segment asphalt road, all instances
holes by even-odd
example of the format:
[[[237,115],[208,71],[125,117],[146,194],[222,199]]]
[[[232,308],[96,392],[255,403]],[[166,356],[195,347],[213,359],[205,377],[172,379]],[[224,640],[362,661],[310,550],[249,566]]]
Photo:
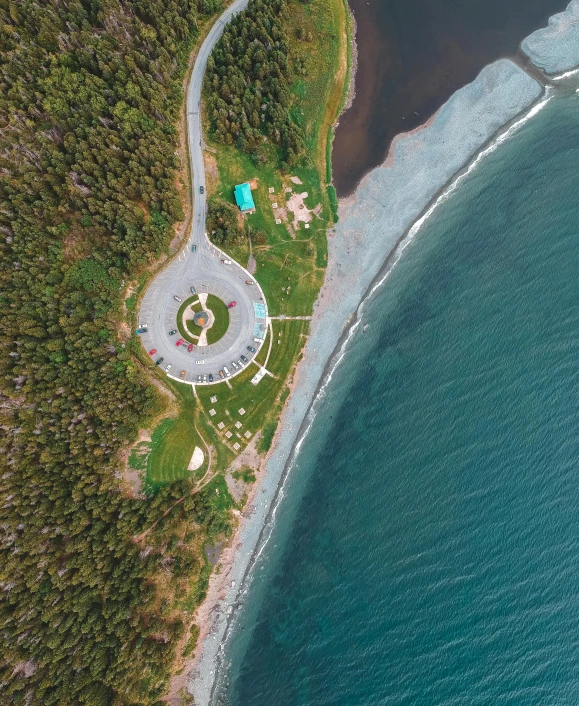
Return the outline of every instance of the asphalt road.
[[[206,195],[200,188],[205,185],[201,122],[201,92],[207,59],[230,19],[247,6],[248,0],[236,0],[216,21],[202,44],[195,62],[187,92],[188,137],[193,181],[193,217],[191,234],[182,252],[149,284],[139,311],[139,326],[146,324],[148,331],[140,336],[147,351],[156,348],[155,360],[163,356],[162,370],[172,366],[166,374],[179,380],[181,371],[185,370],[184,382],[198,384],[197,376],[212,373],[216,382],[220,382],[219,371],[226,365],[232,377],[240,372],[233,367],[232,361],[238,362],[242,353],[250,360],[254,354],[247,349],[247,345],[260,349],[254,340],[256,327],[266,327],[267,308],[263,292],[251,274],[235,261],[230,265],[222,264],[221,259],[231,259],[210,243],[205,235]],[[176,315],[181,304],[173,299],[176,294],[184,300],[191,296],[191,285],[199,292],[215,294],[227,304],[234,300],[238,304],[230,310],[230,325],[224,337],[215,344],[203,347],[197,345],[190,354],[185,345],[176,347],[180,334],[169,336],[169,331],[177,328]],[[254,304],[265,305],[265,318],[257,318]],[[255,281],[253,285],[246,285],[247,280]],[[196,253],[192,252],[193,243],[197,246]]]

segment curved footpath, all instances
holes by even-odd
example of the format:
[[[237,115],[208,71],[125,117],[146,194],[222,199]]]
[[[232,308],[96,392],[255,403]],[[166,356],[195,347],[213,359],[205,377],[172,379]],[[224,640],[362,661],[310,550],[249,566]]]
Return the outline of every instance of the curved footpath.
[[[342,360],[346,343],[356,331],[363,314],[364,300],[387,279],[388,270],[437,205],[457,187],[464,173],[472,171],[481,159],[496,148],[539,110],[547,98],[543,88],[511,61],[501,60],[485,68],[471,84],[456,92],[431,120],[414,132],[401,136],[395,141],[385,162],[364,178],[353,196],[340,202],[340,217],[334,237],[328,240],[329,257],[325,282],[315,307],[310,336],[295,377],[295,387],[284,410],[276,442],[244,513],[244,519],[231,543],[230,562],[224,560],[220,574],[212,576],[207,600],[202,613],[208,621],[201,624],[201,639],[190,676],[189,689],[197,706],[208,706],[216,694],[226,652],[225,643],[233,625],[236,612],[244,599],[254,562],[269,534],[279,493],[301,440],[311,426],[317,405],[336,365]],[[573,0],[567,11],[567,22],[559,24],[573,32],[572,14],[579,0]],[[565,70],[569,62],[555,66],[555,70]],[[548,37],[544,35],[532,37],[535,42]]]
[[[139,312],[139,326],[148,328],[141,341],[148,351],[155,349],[154,359],[163,358],[162,367],[170,377],[181,381],[181,370],[185,371],[183,382],[198,385],[198,375],[213,374],[215,384],[221,381],[219,371],[227,367],[232,377],[243,370],[242,364],[237,371],[231,362],[239,363],[241,354],[250,359],[254,354],[247,347],[257,348],[259,340],[264,338],[267,325],[267,305],[262,289],[248,271],[210,243],[205,231],[206,209],[207,211],[201,113],[201,94],[207,60],[229,20],[247,6],[249,0],[235,0],[215,22],[201,46],[193,68],[187,92],[187,124],[193,194],[193,219],[190,237],[183,251],[151,281],[144,296]],[[192,285],[198,293],[214,294],[228,304],[235,301],[237,305],[230,310],[230,325],[224,337],[214,345],[196,346],[190,353],[187,345],[177,346],[180,335],[169,335],[169,331],[177,328],[176,316],[181,303],[174,299],[175,294],[183,301],[191,296]],[[232,264],[223,264],[222,260],[229,260]]]

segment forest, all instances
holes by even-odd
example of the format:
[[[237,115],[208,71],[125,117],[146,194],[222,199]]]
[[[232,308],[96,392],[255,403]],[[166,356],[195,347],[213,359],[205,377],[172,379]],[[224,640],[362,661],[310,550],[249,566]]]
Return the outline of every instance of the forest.
[[[304,157],[305,149],[303,129],[292,116],[290,87],[292,80],[292,71],[289,58],[289,39],[286,27],[288,9],[285,0],[250,0],[247,9],[235,17],[228,25],[208,60],[204,87],[212,137],[218,141],[232,145],[259,158],[264,137],[279,149],[282,165],[295,166]]]
[[[138,429],[160,412],[162,401],[133,354],[135,343],[122,319],[124,284],[165,251],[183,214],[176,185],[178,139],[175,127],[182,98],[182,80],[200,16],[218,9],[218,2],[195,0],[0,0],[0,365],[0,476],[0,567],[1,703],[28,706],[149,706],[160,703],[178,647],[188,637],[183,610],[187,586],[196,586],[190,609],[203,597],[209,571],[201,548],[207,539],[229,531],[227,510],[216,506],[214,487],[192,496],[187,481],[161,487],[144,499],[122,493],[120,451],[136,438]]]

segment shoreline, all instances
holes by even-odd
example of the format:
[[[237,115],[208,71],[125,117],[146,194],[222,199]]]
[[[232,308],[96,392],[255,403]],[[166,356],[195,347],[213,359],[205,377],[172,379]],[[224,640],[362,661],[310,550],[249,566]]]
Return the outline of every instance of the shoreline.
[[[552,97],[511,62],[502,60],[485,68],[473,82],[454,94],[434,117],[411,133],[404,134],[392,145],[385,162],[363,178],[354,194],[340,201],[340,210],[354,209],[375,172],[391,170],[400,159],[399,150],[407,148],[410,141],[420,142],[426,132],[437,129],[437,122],[449,120],[442,115],[449,104],[456,104],[456,98],[482,82],[484,91],[485,73],[509,65],[509,72],[517,71],[537,87],[533,98],[523,97],[519,109],[499,118],[499,125],[479,110],[494,127],[477,145],[463,145],[462,166],[453,169],[393,241],[385,244],[379,240],[380,266],[364,266],[363,257],[358,261],[364,272],[376,270],[364,287],[355,306],[348,299],[345,306],[337,306],[338,285],[343,288],[343,263],[349,263],[350,249],[368,247],[372,232],[356,237],[356,228],[345,218],[328,236],[328,264],[325,281],[315,305],[311,329],[302,360],[296,368],[272,447],[260,466],[260,472],[232,540],[222,556],[220,574],[213,574],[206,599],[198,611],[198,620],[202,625],[197,649],[191,663],[189,690],[198,705],[211,703],[224,661],[225,648],[235,622],[236,613],[251,581],[252,571],[269,538],[285,482],[315,417],[316,406],[344,355],[347,344],[362,320],[364,307],[375,291],[383,283],[402,252],[437,206],[449,196],[464,177],[472,171],[478,162],[495,149],[524,123],[535,115]],[[328,329],[327,318],[334,316],[332,335],[335,342],[327,354],[312,346],[325,343],[320,333],[320,322]],[[347,255],[340,251],[340,234],[349,236]],[[498,91],[506,85],[499,80],[493,89]],[[476,91],[470,108],[477,108]],[[378,203],[372,193],[366,194],[374,203]],[[492,87],[485,97],[495,96]],[[474,115],[467,113],[465,117],[471,122]],[[313,390],[310,380],[317,380]]]

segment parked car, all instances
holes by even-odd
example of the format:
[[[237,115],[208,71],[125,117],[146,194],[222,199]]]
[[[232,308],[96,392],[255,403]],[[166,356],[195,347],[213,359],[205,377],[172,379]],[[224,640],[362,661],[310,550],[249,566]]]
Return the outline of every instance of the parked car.
[[[149,355],[153,355],[158,351],[154,348],[149,351]]]
[[[241,360],[245,363],[249,362],[248,361],[248,360],[244,355],[240,355]]]
[[[206,383],[207,381],[207,375],[204,374],[203,377],[203,383]]]
[[[222,378],[224,378],[224,374],[223,370],[220,370],[219,372],[219,376]]]
[[[248,344],[247,348],[250,352],[255,353],[256,353],[256,349],[253,347],[249,345]]]
[[[201,384],[202,378],[201,374],[198,374],[197,377],[197,382]]]
[[[232,261],[228,259],[223,259],[222,258],[221,263],[227,265],[231,265],[232,263]]]
[[[170,364],[168,364],[165,369],[167,373],[171,369],[172,365]]]
[[[177,333],[177,329],[172,329],[174,330],[169,331],[169,335],[173,335]]]
[[[204,187],[202,184],[200,187],[200,193],[203,194],[204,192]]]
[[[234,361],[231,362],[232,367],[236,370],[240,369],[239,368],[236,362]]]
[[[182,370],[180,374],[180,379],[184,379],[186,372],[185,370]]]
[[[223,370],[225,373],[226,377],[230,377],[230,373],[227,367],[225,365],[223,369]]]
[[[235,307],[236,305],[236,301],[231,301],[233,302],[230,302],[228,306],[230,309]]]
[[[156,360],[155,364],[158,366],[165,360],[163,359],[165,358],[161,357]]]
[[[192,343],[190,343],[188,347],[188,352],[192,352],[194,348],[194,344]]]
[[[184,343],[184,339],[182,338],[181,338],[176,342],[176,346],[180,346]]]
[[[209,382],[211,382],[211,384],[214,380],[213,375],[211,374],[209,374],[208,379],[209,377]]]
[[[191,251],[194,253],[195,253],[197,249],[197,245],[195,244],[194,243],[191,247]]]
[[[177,295],[174,295],[174,300],[178,302],[182,302],[182,298]]]
[[[243,368],[243,364],[241,360],[239,359],[237,362],[238,366],[241,368]]]
[[[136,334],[139,335],[137,334],[147,333],[148,329],[145,327],[141,327],[136,329]]]
[[[247,280],[246,283],[248,285],[253,285],[254,283],[254,281],[252,280]]]
[[[196,294],[196,290],[194,286],[191,286],[190,288],[191,294],[195,295]]]

